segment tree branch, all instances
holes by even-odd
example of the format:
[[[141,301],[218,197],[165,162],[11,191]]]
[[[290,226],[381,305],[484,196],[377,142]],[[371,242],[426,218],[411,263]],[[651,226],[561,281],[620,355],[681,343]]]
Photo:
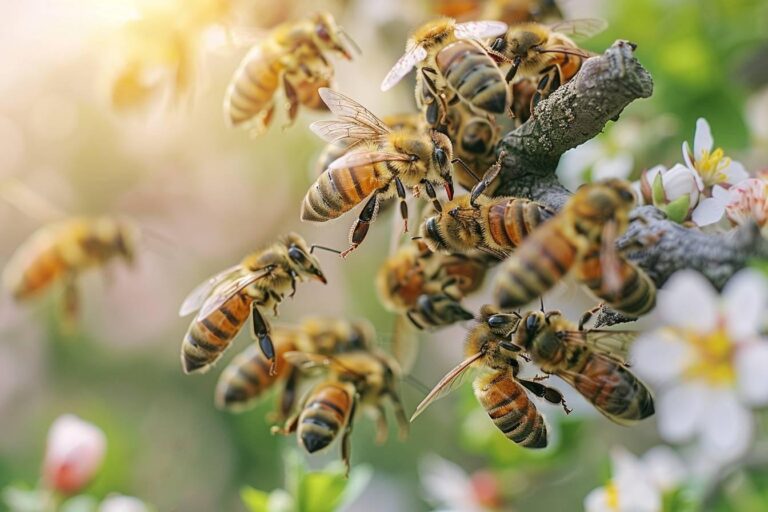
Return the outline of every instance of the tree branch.
[[[499,178],[500,184],[495,194],[530,198],[558,211],[571,195],[557,180],[555,172],[560,156],[565,152],[591,139],[600,133],[609,120],[616,121],[625,107],[635,99],[650,97],[653,87],[652,78],[633,55],[634,45],[624,41],[618,41],[602,55],[587,60],[576,77],[539,104],[533,117],[520,127],[505,136],[498,148],[507,152]],[[652,206],[640,206],[633,211],[629,229],[616,243],[626,256],[644,269],[659,288],[676,271],[687,268],[702,272],[717,288],[722,288],[731,275],[746,265],[751,258],[761,257],[768,258],[768,243],[755,226],[748,226],[722,234],[707,234],[696,228],[687,228],[666,219],[664,213]],[[596,325],[608,325],[633,320],[604,307],[597,319]]]

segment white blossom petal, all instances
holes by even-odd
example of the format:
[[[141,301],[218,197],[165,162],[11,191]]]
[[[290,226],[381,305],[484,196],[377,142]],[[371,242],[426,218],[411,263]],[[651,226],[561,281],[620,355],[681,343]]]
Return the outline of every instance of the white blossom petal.
[[[707,419],[702,418],[700,422],[702,448],[714,458],[724,461],[734,460],[745,453],[751,444],[754,430],[754,424],[751,412],[740,403],[732,390],[711,390],[707,399],[708,409],[714,416],[707,415]]]
[[[732,193],[727,189],[719,185],[713,185],[711,193],[712,197],[726,204],[731,201],[732,197]]]
[[[693,355],[689,345],[667,330],[661,329],[644,334],[634,342],[631,350],[630,359],[633,369],[638,375],[657,385],[662,385],[678,378]]]
[[[759,271],[747,269],[739,272],[728,281],[722,293],[723,303],[723,310],[727,325],[728,334],[736,341],[753,338],[762,326],[768,306],[768,281]]]
[[[737,161],[732,160],[729,166],[723,170],[727,177],[727,183],[732,184],[736,184],[749,178],[749,174],[741,163]]]
[[[713,224],[719,221],[723,216],[725,212],[725,203],[715,198],[712,197],[702,200],[692,213],[692,221],[699,226],[705,226]]]
[[[713,287],[700,273],[690,270],[684,270],[674,274],[662,289],[663,293],[659,293],[657,309],[662,319],[662,324],[688,329],[704,333],[712,331],[716,325],[718,314],[718,297]]]
[[[666,491],[674,489],[680,485],[686,477],[687,473],[686,467],[683,461],[677,453],[668,446],[660,445],[652,448],[643,455],[641,461],[645,465],[647,473],[657,488]]]
[[[629,176],[633,169],[634,159],[632,155],[628,153],[619,153],[609,158],[605,158],[597,161],[593,167],[593,171],[592,175],[593,181],[596,181],[611,178],[625,179]]]
[[[600,487],[593,490],[585,497],[584,504],[585,512],[616,512],[615,508],[611,507],[608,500],[608,494],[605,487]]]
[[[657,413],[659,433],[664,440],[674,443],[689,441],[699,429],[702,423],[710,422],[717,423],[708,413],[713,410],[709,402],[710,388],[698,382],[685,382],[672,387],[659,397]]]
[[[692,153],[689,146],[688,142],[684,141],[682,145],[682,149],[683,157],[686,166],[695,171],[694,163],[691,158]]]
[[[432,454],[424,458],[419,468],[421,482],[428,499],[456,510],[476,510],[473,503],[474,495],[470,479],[464,470],[456,464],[441,457]]]
[[[743,400],[753,406],[763,406],[768,404],[768,357],[768,340],[761,339],[739,347],[734,358],[734,366],[737,373],[739,393]]]
[[[694,157],[697,159],[701,159],[703,155],[704,151],[711,152],[714,146],[714,141],[709,124],[704,118],[699,118],[696,123],[696,129],[694,139]]]

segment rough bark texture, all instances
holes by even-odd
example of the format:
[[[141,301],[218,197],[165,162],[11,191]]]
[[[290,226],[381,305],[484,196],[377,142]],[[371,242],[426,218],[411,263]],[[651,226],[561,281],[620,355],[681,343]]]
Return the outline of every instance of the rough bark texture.
[[[609,120],[616,121],[625,107],[635,99],[650,97],[654,86],[651,77],[634,56],[633,45],[624,41],[618,41],[602,55],[587,60],[576,77],[537,106],[534,116],[519,128],[507,134],[498,147],[506,152],[496,194],[530,198],[559,211],[570,194],[556,179],[555,170],[562,154],[599,134]],[[635,209],[630,227],[617,243],[627,257],[644,269],[659,287],[676,271],[687,268],[694,269],[706,276],[716,287],[721,288],[733,273],[744,267],[751,258],[768,258],[768,243],[753,225],[722,234],[707,234],[696,228],[687,228],[667,220],[662,212],[652,206],[642,206]],[[597,318],[596,325],[609,325],[631,320],[605,307]]]

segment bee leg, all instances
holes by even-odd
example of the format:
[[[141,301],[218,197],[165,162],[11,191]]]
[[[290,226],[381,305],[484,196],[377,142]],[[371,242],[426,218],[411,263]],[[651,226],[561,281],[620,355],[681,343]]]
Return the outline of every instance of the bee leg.
[[[476,200],[496,178],[500,172],[501,168],[501,163],[507,153],[503,150],[500,152],[496,161],[493,165],[488,168],[483,177],[472,189],[470,197],[470,203],[472,206],[476,206]]]
[[[558,68],[555,66],[550,66],[542,71],[542,76],[537,85],[536,91],[531,99],[531,116],[534,116],[535,108],[541,100],[545,98],[553,91],[560,86],[560,78]]]
[[[408,206],[406,202],[406,196],[405,189],[399,177],[394,178],[397,194],[400,204],[400,213],[403,220],[404,229],[404,233],[408,233]]]
[[[407,437],[409,432],[410,422],[405,412],[405,409],[397,393],[391,390],[389,394],[394,410],[395,416],[398,426],[399,434],[399,438],[404,441]]]
[[[288,121],[283,128],[286,128],[292,125],[297,115],[299,106],[299,100],[297,92],[293,85],[285,75],[283,77],[283,85],[286,99],[288,103]]]
[[[276,426],[271,427],[270,432],[273,435],[279,434],[282,435],[289,435],[295,432],[297,428],[298,424],[299,417],[299,413],[296,413],[294,416],[287,420],[285,424],[282,427]]]
[[[70,274],[65,280],[64,289],[64,295],[62,308],[63,312],[63,329],[69,333],[72,333],[76,324],[77,319],[79,316],[80,305],[79,294],[76,282],[76,277],[74,274]]]
[[[442,213],[442,207],[441,203],[437,199],[436,193],[431,183],[427,181],[421,181],[429,198],[432,200],[433,206],[438,213]]]
[[[601,303],[594,307],[590,309],[583,313],[579,320],[578,325],[578,330],[583,331],[585,326],[591,319],[591,318],[603,308],[604,304]]]
[[[270,375],[276,375],[276,359],[274,346],[270,336],[270,327],[268,323],[261,313],[255,302],[251,304],[252,314],[252,320],[253,336],[258,342],[261,350],[265,356],[271,363],[269,371]]]
[[[386,414],[384,409],[380,404],[377,408],[376,429],[376,435],[375,442],[380,445],[385,443],[388,437],[388,426],[386,418]]]
[[[447,120],[447,114],[448,106],[444,94],[438,90],[434,77],[438,76],[438,72],[432,68],[422,68],[422,76],[425,84],[434,98],[439,102],[441,107],[440,118],[440,124],[446,124]]]
[[[405,314],[408,318],[417,329],[424,330],[425,326],[420,323],[420,322],[416,320],[415,316],[411,310],[410,310]]]
[[[280,393],[279,402],[279,414],[281,419],[288,419],[294,407],[296,400],[297,387],[300,376],[300,371],[294,367],[290,369],[284,386]]]
[[[562,406],[566,414],[570,414],[573,409],[568,408],[562,393],[554,388],[548,387],[538,382],[520,379],[519,382],[527,389],[536,396],[544,399],[553,404],[558,404]]]
[[[289,296],[291,298],[295,297],[296,289],[296,283],[297,273],[291,269],[290,273],[291,281],[291,292]]]
[[[378,209],[378,196],[379,192],[375,192],[365,205],[361,211],[358,218],[351,228],[350,237],[351,246],[340,254],[341,257],[345,257],[359,246],[362,242],[367,234],[370,224],[374,219]]]
[[[351,452],[350,437],[355,418],[355,414],[357,406],[358,396],[355,395],[347,424],[341,441],[342,459],[345,465],[345,476],[348,477],[350,469]]]

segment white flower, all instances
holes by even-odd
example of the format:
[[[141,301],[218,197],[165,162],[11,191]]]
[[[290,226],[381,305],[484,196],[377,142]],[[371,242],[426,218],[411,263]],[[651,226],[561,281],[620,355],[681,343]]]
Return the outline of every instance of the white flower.
[[[149,512],[150,509],[147,506],[143,501],[135,497],[116,494],[111,494],[100,505],[98,511],[101,512]]]
[[[692,221],[699,226],[705,226],[717,223],[721,220],[726,210],[726,207],[730,201],[731,195],[729,191],[718,185],[714,185],[711,190],[711,196],[702,200],[699,205],[692,214]]]
[[[761,227],[765,227],[768,220],[768,182],[764,179],[754,178],[750,178],[729,189],[729,201],[725,207],[725,212],[729,220],[736,225],[743,225],[749,222],[754,222]]]
[[[677,163],[672,169],[667,169],[661,164],[642,173],[640,181],[640,190],[645,204],[651,204],[664,211],[671,220],[681,223],[689,219],[691,214],[699,203],[700,193],[696,173],[687,167]]]
[[[664,493],[678,487],[687,474],[685,468],[679,457],[668,447],[660,446],[650,449],[641,459],[620,447],[611,449],[612,469],[612,479],[604,486],[591,491],[585,499],[584,505],[586,512],[658,512],[662,510],[662,497]]]
[[[499,508],[500,500],[498,483],[493,475],[487,472],[480,471],[470,476],[459,466],[436,455],[427,455],[419,466],[420,479],[428,501],[441,505],[440,512],[482,512]]]
[[[634,165],[634,159],[631,153],[616,147],[612,144],[596,139],[592,139],[580,146],[566,152],[562,157],[558,165],[557,174],[562,183],[570,190],[574,190],[584,183],[588,171],[591,170],[591,177],[592,181],[609,178],[626,178],[630,175]]]
[[[90,423],[84,421],[74,415],[68,414],[56,419],[49,430],[46,450],[43,466],[43,478],[51,488],[67,494],[76,492],[89,483],[102,464],[106,450],[106,437],[102,430]]]
[[[731,278],[720,297],[704,276],[692,271],[683,271],[674,275],[659,295],[658,314],[661,327],[640,337],[635,343],[632,352],[633,367],[639,375],[646,378],[658,391],[657,417],[660,434],[668,442],[679,443],[695,440],[700,446],[701,452],[711,460],[722,463],[743,455],[750,445],[754,427],[750,407],[768,405],[768,340],[761,336],[760,327],[768,305],[768,284],[762,274],[751,270],[744,270]]]
[[[704,189],[722,183],[736,184],[747,178],[748,174],[742,164],[725,156],[721,148],[714,149],[714,142],[709,124],[702,118],[698,118],[696,125],[693,150],[692,152],[687,141],[683,142],[682,153],[687,166],[696,172],[700,180],[700,189]]]

